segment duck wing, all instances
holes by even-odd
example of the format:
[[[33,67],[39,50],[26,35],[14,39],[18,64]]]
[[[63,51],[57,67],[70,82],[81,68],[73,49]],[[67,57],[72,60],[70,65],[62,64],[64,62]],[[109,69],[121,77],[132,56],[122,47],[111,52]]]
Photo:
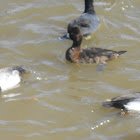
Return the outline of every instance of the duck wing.
[[[129,94],[121,96],[119,96],[114,98],[113,97],[111,101],[115,101],[113,102],[118,101],[129,100],[133,100],[139,98],[140,98],[140,92],[136,92],[138,93]]]
[[[116,51],[110,50],[99,48],[92,48],[94,47],[90,48],[91,47],[84,49],[83,47],[82,52],[80,56],[80,60],[87,63],[103,63],[105,64],[107,60],[116,58],[120,55],[126,52],[127,51]]]
[[[111,55],[115,53],[119,54],[119,52],[117,51],[110,50],[99,48],[95,48],[91,47],[90,49],[90,47],[85,49],[83,47],[82,51],[83,49],[83,54],[84,54],[90,57],[91,59],[94,55],[94,57],[97,56],[104,56],[111,57]]]

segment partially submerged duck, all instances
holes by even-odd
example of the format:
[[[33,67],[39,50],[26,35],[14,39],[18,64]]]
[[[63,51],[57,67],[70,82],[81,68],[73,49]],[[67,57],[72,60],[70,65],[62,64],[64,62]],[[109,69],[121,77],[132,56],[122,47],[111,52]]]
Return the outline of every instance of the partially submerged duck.
[[[74,20],[70,22],[68,26],[67,31],[69,33],[71,29],[75,26],[78,26],[80,29],[83,35],[83,36],[87,36],[91,34],[97,30],[99,22],[99,20],[95,12],[93,2],[95,1],[93,0],[85,0],[85,10],[81,16]],[[64,36],[59,38],[59,40],[68,39],[68,37],[69,39],[68,34],[64,35]]]
[[[72,45],[66,52],[66,59],[71,62],[76,63],[102,63],[102,64],[106,63],[107,60],[110,60],[116,58],[120,55],[126,52],[127,51],[116,51],[110,50],[99,48],[87,47],[89,48],[81,48],[82,39],[83,37],[82,32],[81,32],[79,27],[75,26],[77,27],[73,27],[69,33],[70,39],[73,40],[73,44]]]
[[[19,84],[22,79],[22,75],[26,72],[26,70],[19,66],[14,66],[16,67],[7,67],[9,68],[0,69],[0,91],[3,91],[11,89],[15,87]]]
[[[124,110],[129,110],[127,111],[131,110],[129,111],[133,110],[136,111],[140,111],[140,92],[136,92],[138,93],[129,94],[121,96],[116,97],[111,99],[112,100],[108,100],[102,103],[103,106],[106,107],[111,107],[118,108]]]

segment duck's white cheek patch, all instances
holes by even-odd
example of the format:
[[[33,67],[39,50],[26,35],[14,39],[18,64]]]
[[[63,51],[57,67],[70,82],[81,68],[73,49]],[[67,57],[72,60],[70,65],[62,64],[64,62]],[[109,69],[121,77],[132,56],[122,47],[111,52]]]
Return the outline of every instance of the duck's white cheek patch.
[[[132,102],[130,102],[126,105],[124,106],[129,110],[131,110],[140,111],[140,102],[136,101]]]

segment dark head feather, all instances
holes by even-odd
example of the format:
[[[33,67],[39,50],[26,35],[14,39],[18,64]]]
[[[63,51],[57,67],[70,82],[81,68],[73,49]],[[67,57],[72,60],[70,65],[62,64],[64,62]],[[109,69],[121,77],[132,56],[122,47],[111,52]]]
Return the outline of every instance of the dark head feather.
[[[19,74],[22,75],[26,72],[26,70],[19,66],[15,66],[14,68],[13,66],[11,70],[15,70],[19,71]]]
[[[80,45],[82,41],[82,38],[83,36],[79,27],[76,26],[72,28],[69,33],[71,41],[72,39],[75,44],[74,46]]]

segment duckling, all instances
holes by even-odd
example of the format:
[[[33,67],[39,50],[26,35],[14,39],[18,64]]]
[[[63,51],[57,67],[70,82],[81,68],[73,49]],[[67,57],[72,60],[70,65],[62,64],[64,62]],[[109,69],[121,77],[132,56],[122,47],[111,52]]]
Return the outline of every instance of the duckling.
[[[118,108],[124,110],[139,111],[140,111],[140,92],[135,92],[137,93],[129,94],[125,95],[116,97],[111,99],[112,100],[108,100],[102,103],[103,106],[106,107],[111,107]]]
[[[10,67],[2,69],[0,69],[0,92],[3,91],[11,89],[18,85],[22,79],[22,75],[26,72],[26,70],[19,66],[13,66],[15,67]]]
[[[70,39],[73,40],[73,44],[72,45],[66,52],[66,59],[71,62],[76,63],[98,63],[105,64],[107,60],[115,59],[120,55],[126,52],[127,51],[116,51],[110,50],[99,48],[90,47],[86,48],[82,48],[80,47],[81,45],[83,36],[81,30],[80,32],[80,28],[77,26],[72,28],[69,34],[70,35]]]
[[[91,34],[96,31],[99,24],[99,20],[95,12],[93,2],[95,1],[93,0],[85,0],[85,10],[82,14],[81,16],[74,20],[70,22],[68,26],[67,31],[69,33],[74,26],[78,26],[80,29],[83,35],[83,36],[87,36]],[[58,40],[69,39],[68,34],[67,34],[61,37],[58,38],[60,39]],[[90,38],[89,36],[88,38]]]

